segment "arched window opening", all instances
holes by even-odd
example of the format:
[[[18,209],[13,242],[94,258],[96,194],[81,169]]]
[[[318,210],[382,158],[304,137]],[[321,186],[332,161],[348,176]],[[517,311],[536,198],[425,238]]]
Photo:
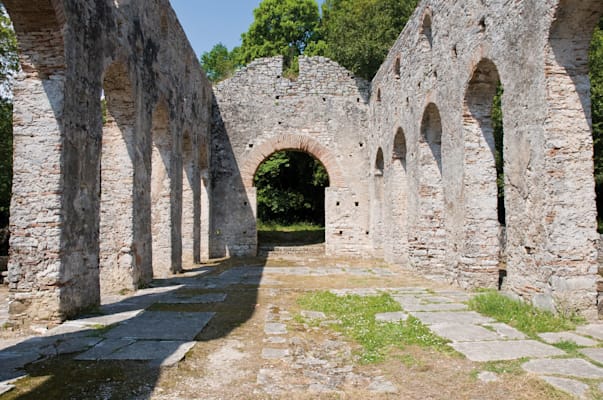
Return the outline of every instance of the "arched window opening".
[[[400,57],[398,56],[395,61],[394,68],[394,75],[395,79],[400,79],[401,73]]]
[[[384,172],[384,161],[383,152],[381,148],[379,148],[376,156],[374,174],[376,176],[383,176]]]
[[[377,90],[377,95],[376,100],[377,102],[381,102],[382,100],[381,94],[381,90],[379,87]]]
[[[430,50],[433,46],[433,42],[432,23],[432,17],[430,13],[428,13],[430,12],[426,13],[424,17],[423,22],[421,29],[421,33],[429,48]]]
[[[440,177],[442,172],[442,157],[441,153],[442,137],[442,130],[440,114],[436,106],[432,102],[427,106],[422,123],[422,142],[426,144],[429,148],[434,161],[435,161]]]
[[[405,135],[402,129],[398,128],[396,135],[394,139],[394,143],[392,159],[393,159],[394,163],[399,162],[406,171],[406,165],[407,149]]]
[[[258,239],[260,246],[277,244],[284,245],[299,245],[323,243],[325,239],[325,188],[329,186],[329,176],[322,163],[309,154],[304,152],[292,150],[277,151],[267,158],[258,168],[254,176],[254,184],[257,194]]]

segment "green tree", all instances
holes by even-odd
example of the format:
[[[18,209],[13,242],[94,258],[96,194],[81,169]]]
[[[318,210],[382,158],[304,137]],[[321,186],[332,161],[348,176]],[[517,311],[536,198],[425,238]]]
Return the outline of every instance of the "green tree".
[[[213,47],[211,51],[203,53],[200,60],[202,67],[206,73],[209,80],[215,83],[231,77],[235,72],[237,65],[235,59],[237,51],[236,47],[231,53],[222,43],[218,43]]]
[[[300,222],[309,222],[320,225],[324,224],[324,188],[329,185],[328,175],[322,164],[306,153],[291,151],[276,152],[261,164],[254,178],[254,183],[257,189],[258,218],[263,222],[274,222],[282,224],[290,224]]]
[[[318,52],[332,59],[356,74],[367,79],[372,79],[376,73],[416,7],[418,0],[326,0],[322,7],[323,16],[319,34],[324,43],[317,42]]]
[[[318,5],[315,0],[263,0],[254,11],[254,20],[246,33],[242,34],[242,43],[237,61],[244,65],[257,58],[283,55],[286,67],[295,70],[297,57],[303,53],[310,43],[315,42],[320,20],[320,15]]]
[[[2,89],[0,93],[0,227],[5,226],[8,222],[12,183],[12,155],[13,151],[12,142],[12,101],[10,97],[10,78],[18,69],[17,44],[16,39],[11,22],[2,4],[0,2],[0,85]]]
[[[603,233],[603,18],[599,24],[592,37],[589,58],[589,66],[591,85],[592,118],[594,149],[595,177],[597,197],[597,205],[599,217],[599,231]]]

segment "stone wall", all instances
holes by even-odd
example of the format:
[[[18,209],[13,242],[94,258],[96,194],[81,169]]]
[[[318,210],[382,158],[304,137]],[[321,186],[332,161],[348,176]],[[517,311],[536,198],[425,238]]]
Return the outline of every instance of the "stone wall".
[[[212,256],[243,255],[255,255],[257,251],[254,175],[260,164],[273,153],[280,150],[296,150],[309,153],[324,165],[329,175],[330,185],[325,194],[326,224],[326,254],[370,255],[369,226],[369,203],[366,189],[369,173],[366,140],[368,124],[368,82],[355,77],[348,71],[328,59],[301,57],[299,61],[299,75],[294,81],[283,77],[283,62],[281,57],[257,60],[214,88],[215,97],[211,171],[212,212],[210,242]]]
[[[387,225],[381,238],[386,258],[393,261],[409,259],[411,266],[423,274],[459,283],[463,287],[493,287],[497,286],[499,265],[506,263],[507,273],[505,288],[542,307],[562,311],[581,311],[590,316],[596,315],[596,216],[594,193],[587,48],[595,25],[603,13],[603,3],[597,0],[573,2],[563,0],[500,2],[427,0],[422,2],[395,44],[372,83],[369,148],[374,163],[379,149],[385,154],[383,215],[399,215],[402,221]],[[503,87],[506,235],[501,235],[498,221],[491,116],[492,101],[499,79]],[[400,135],[404,135],[404,155],[397,150]],[[406,196],[405,205],[397,204]],[[398,165],[402,158],[405,169]]]
[[[6,0],[5,5],[14,24],[18,40],[22,71],[17,77],[14,90],[14,177],[10,227],[9,285],[11,292],[11,318],[16,322],[37,320],[56,321],[99,304],[101,289],[106,292],[134,288],[147,283],[154,277],[180,270],[182,254],[200,253],[200,238],[189,225],[185,231],[181,227],[182,214],[198,216],[192,225],[200,225],[200,202],[189,199],[201,193],[201,176],[185,172],[199,170],[200,154],[205,154],[209,124],[211,88],[167,0],[138,1]],[[152,248],[157,243],[169,243],[161,252],[168,257],[161,260]],[[152,162],[154,150],[161,147],[162,170]],[[163,114],[158,117],[158,103],[164,107]],[[156,195],[155,186],[167,189]],[[102,97],[106,102],[106,114],[102,110]],[[159,118],[162,130],[154,129]],[[183,211],[183,206],[196,208]],[[163,202],[152,201],[159,196]]]
[[[181,270],[183,264],[213,257],[257,254],[255,170],[276,150],[307,151],[327,168],[331,185],[325,192],[326,254],[380,257],[415,269],[419,274],[456,283],[464,287],[497,287],[503,266],[507,275],[503,287],[541,307],[563,312],[579,311],[590,317],[597,315],[597,249],[587,52],[593,29],[603,12],[601,0],[525,0],[510,2],[423,0],[370,85],[328,59],[300,57],[300,74],[294,81],[283,77],[281,57],[257,60],[212,90],[167,0],[30,0],[5,0],[18,37],[22,70],[15,81],[14,175],[8,284],[11,290],[11,317],[15,322],[61,320],[99,303],[101,293],[134,288]],[[505,200],[505,227],[498,220],[492,114],[492,101],[500,80],[503,88]]]

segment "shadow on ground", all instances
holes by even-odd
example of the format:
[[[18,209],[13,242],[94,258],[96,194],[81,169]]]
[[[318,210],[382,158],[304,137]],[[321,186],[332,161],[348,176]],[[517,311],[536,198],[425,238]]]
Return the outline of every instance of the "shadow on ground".
[[[259,246],[264,248],[282,246],[303,246],[307,245],[320,244],[325,242],[325,232],[324,228],[319,230],[305,230],[289,232],[281,231],[276,231],[258,230],[258,238]]]
[[[34,337],[0,350],[0,381],[14,379],[27,374],[28,376],[18,382],[17,387],[0,398],[4,400],[15,399],[149,399],[161,374],[162,366],[173,365],[196,343],[223,338],[250,319],[256,310],[259,287],[266,261],[265,257],[243,259],[229,259],[187,270],[181,275],[153,281],[151,287],[102,306],[97,312],[65,323],[42,337]],[[27,364],[24,370],[18,367]]]

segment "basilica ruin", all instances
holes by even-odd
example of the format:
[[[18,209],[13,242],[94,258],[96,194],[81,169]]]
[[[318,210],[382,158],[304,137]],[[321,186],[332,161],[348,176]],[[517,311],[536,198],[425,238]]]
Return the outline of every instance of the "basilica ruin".
[[[256,256],[257,248],[255,171],[264,160],[278,150],[304,151],[319,160],[328,172],[330,185],[325,194],[326,255],[381,258],[422,275],[470,288],[499,288],[544,308],[564,312],[577,311],[592,319],[602,314],[603,283],[598,264],[588,52],[593,30],[603,14],[601,0],[422,1],[371,83],[360,79],[327,58],[301,58],[298,79],[285,79],[281,57],[257,60],[212,88],[167,0],[4,0],[18,38],[21,68],[14,87],[14,181],[11,207],[9,277],[11,319],[16,323],[63,320],[99,304],[102,293],[142,287],[155,278],[180,272],[183,264],[221,257]],[[491,110],[498,85],[504,88],[502,103],[504,130],[504,222],[499,219]]]

